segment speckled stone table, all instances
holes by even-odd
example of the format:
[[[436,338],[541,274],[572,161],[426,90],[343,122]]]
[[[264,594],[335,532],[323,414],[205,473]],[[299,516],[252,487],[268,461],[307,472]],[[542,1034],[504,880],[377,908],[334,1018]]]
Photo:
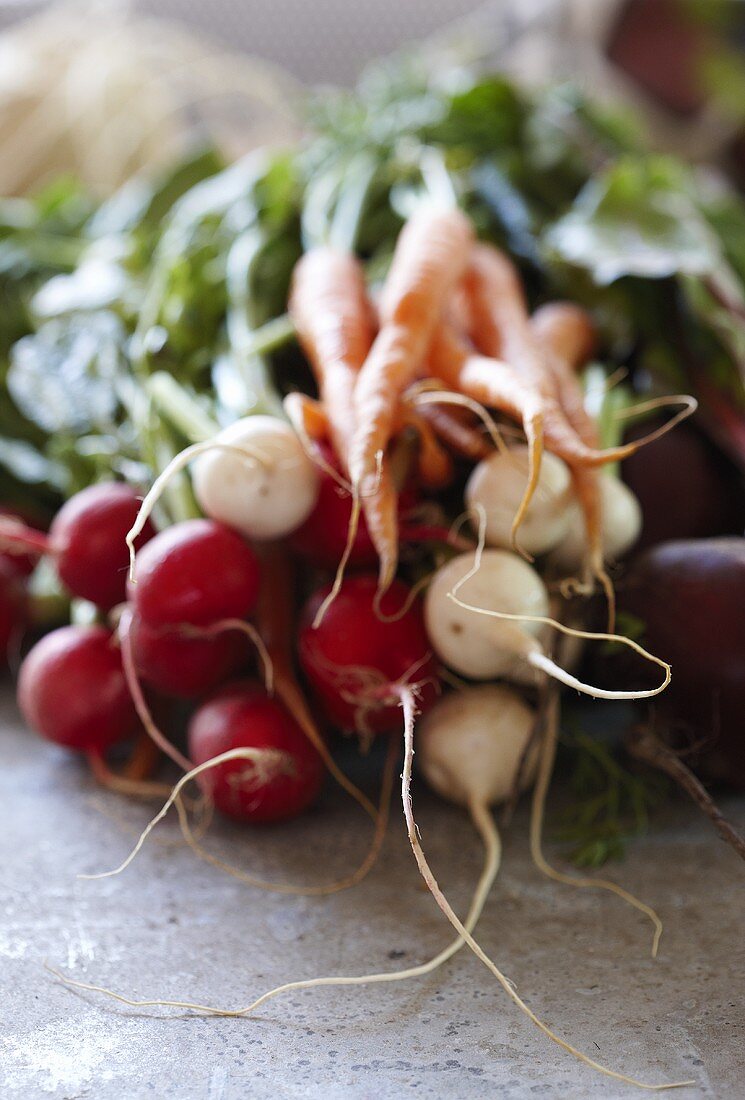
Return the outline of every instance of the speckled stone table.
[[[194,858],[167,824],[124,876],[95,882],[78,880],[76,874],[110,868],[119,861],[148,817],[145,807],[94,790],[78,763],[23,732],[7,692],[0,696],[1,751],[0,908],[0,1095],[5,1100],[47,1098],[230,1100],[320,1097],[324,1100],[421,1098],[628,1097],[636,1090],[596,1076],[545,1040],[512,1006],[479,963],[466,951],[435,975],[402,985],[295,993],[266,1005],[257,1018],[205,1019],[184,1013],[137,1010],[61,986],[43,967],[44,959],[79,977],[140,998],[164,994],[236,1007],[287,978],[412,966],[448,943],[448,929],[418,879],[397,812],[377,870],[356,890],[321,898],[298,898],[251,890]],[[625,1071],[653,1081],[694,1077],[698,1085],[677,1095],[740,1099],[745,1093],[745,1033],[743,1029],[745,869],[697,816],[681,803],[616,871],[623,883],[659,908],[667,926],[657,962],[649,957],[650,933],[644,919],[612,897],[549,884],[532,869],[526,849],[524,811],[506,839],[503,871],[478,931],[482,945],[498,959],[532,1007],[572,1042]],[[267,878],[309,882],[343,875],[363,853],[369,835],[361,812],[330,788],[320,810],[286,827],[244,832],[219,822],[209,836],[212,848]],[[463,909],[479,867],[479,847],[464,816],[421,792],[417,811],[425,846],[447,894]],[[742,824],[745,806],[735,800],[726,808]]]

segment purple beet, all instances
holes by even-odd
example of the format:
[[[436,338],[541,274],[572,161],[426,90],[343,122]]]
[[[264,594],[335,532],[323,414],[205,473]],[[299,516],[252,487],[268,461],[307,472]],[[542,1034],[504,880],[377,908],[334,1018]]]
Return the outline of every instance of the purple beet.
[[[733,537],[668,542],[650,549],[638,557],[630,567],[619,594],[621,607],[646,623],[645,645],[659,656],[672,664],[672,684],[659,700],[659,706],[677,728],[686,729],[703,743],[701,766],[712,777],[745,787],[745,538]]]
[[[706,538],[719,535],[742,534],[745,529],[745,487],[738,471],[694,426],[683,424],[660,439],[642,448],[622,464],[623,478],[639,499],[643,517],[642,533],[636,549],[640,551],[671,539]],[[644,423],[627,432],[626,440],[631,440],[647,433],[653,425]]]

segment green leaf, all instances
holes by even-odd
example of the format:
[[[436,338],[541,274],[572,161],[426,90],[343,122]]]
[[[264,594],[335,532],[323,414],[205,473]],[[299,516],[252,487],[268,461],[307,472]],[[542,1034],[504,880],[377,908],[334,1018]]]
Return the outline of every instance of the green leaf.
[[[689,173],[683,166],[667,157],[624,157],[591,181],[582,189],[570,211],[548,230],[544,239],[549,251],[564,261],[588,270],[599,285],[607,285],[624,276],[657,279],[678,275],[702,276],[718,269],[726,262],[719,239],[699,210],[692,193],[693,185]]]
[[[124,358],[125,331],[120,320],[112,313],[98,312],[90,314],[75,314],[68,318],[47,322],[32,336],[25,337],[14,346],[7,381],[9,392],[21,412],[31,421],[48,433],[84,433],[96,427],[113,423],[118,406],[117,381],[126,368]]]

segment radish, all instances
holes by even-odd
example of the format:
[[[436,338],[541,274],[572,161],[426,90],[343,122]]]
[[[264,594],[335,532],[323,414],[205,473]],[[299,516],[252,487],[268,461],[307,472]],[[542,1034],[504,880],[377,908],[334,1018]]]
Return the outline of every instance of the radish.
[[[319,567],[335,570],[345,550],[352,513],[353,505],[351,492],[342,486],[339,463],[331,447],[318,443],[323,463],[319,468],[319,491],[314,507],[301,526],[296,529],[290,537],[290,543],[295,553]],[[361,516],[348,557],[349,564],[353,566],[372,566],[377,560],[377,553],[370,538],[364,516]],[[340,474],[338,478],[333,476],[334,470]]]
[[[222,619],[247,617],[254,608],[259,591],[259,565],[255,553],[236,532],[213,520],[195,519],[173,525],[148,542],[138,556],[136,578],[129,581],[129,598],[137,614],[153,628],[165,628],[184,625],[208,626]]]
[[[28,616],[28,609],[25,577],[11,559],[0,555],[0,666],[4,663],[20,641]]]
[[[316,469],[290,425],[276,417],[257,415],[241,419],[221,432],[213,441],[224,447],[207,451],[196,458],[192,474],[195,496],[205,514],[236,529],[249,539],[266,540],[284,537],[300,526],[313,509],[318,495],[319,481]]]
[[[670,681],[670,667],[632,640],[618,636],[575,630],[548,617],[548,594],[537,572],[523,560],[508,551],[479,548],[475,553],[461,554],[440,568],[430,583],[425,602],[425,617],[429,638],[439,657],[457,672],[474,679],[485,680],[500,677],[520,683],[534,683],[538,673],[545,673],[568,686],[598,698],[615,699],[652,697],[662,691]],[[560,667],[545,654],[543,646],[545,627],[553,627],[570,636],[594,640],[612,640],[621,642],[664,669],[664,682],[657,688],[634,691],[610,691],[585,684]]]
[[[428,635],[438,655],[448,665],[461,674],[477,680],[504,678],[521,683],[535,683],[536,674],[526,661],[527,653],[540,645],[538,640],[546,634],[541,624],[529,621],[513,622],[498,622],[478,617],[449,598],[450,591],[473,569],[476,556],[472,553],[458,556],[439,569],[430,583],[425,600],[425,617]],[[462,597],[470,603],[512,614],[545,618],[549,612],[548,593],[538,573],[520,557],[506,550],[484,550],[479,569],[468,580],[461,591]]]
[[[319,469],[320,481],[319,495],[313,510],[305,521],[290,537],[289,542],[294,553],[320,568],[336,570],[345,552],[353,511],[353,499],[350,491],[344,487],[338,461],[330,447],[322,443],[313,445],[320,451],[322,464]],[[399,542],[410,544],[430,541],[457,543],[458,539],[445,528],[414,522],[413,514],[418,500],[411,488],[404,488],[398,497]],[[361,513],[356,527],[355,536],[347,555],[346,563],[354,567],[373,566],[377,561],[377,553],[370,538],[365,517]]]
[[[372,573],[347,578],[320,623],[313,626],[318,610],[328,598],[331,586],[320,589],[306,603],[301,619],[298,651],[302,668],[320,700],[329,719],[340,729],[366,734],[388,732],[401,727],[400,707],[402,692],[416,690],[419,704],[424,709],[432,703],[437,691],[438,677],[429,642],[425,631],[420,603],[413,601],[413,593],[402,581],[395,580],[380,601],[380,611],[392,620],[382,620],[376,612],[377,579]]]
[[[55,556],[58,574],[63,583],[73,594],[107,610],[125,600],[128,557],[125,538],[138,513],[140,499],[131,487],[123,483],[110,482],[91,486],[76,494],[65,503],[55,517],[50,528],[50,545]],[[143,545],[155,535],[155,529],[147,522],[139,537],[138,544]]]
[[[145,683],[166,695],[187,699],[197,698],[214,689],[234,674],[246,661],[248,652],[245,638],[234,631],[226,630],[212,636],[198,636],[187,632],[184,628],[164,629],[154,628],[138,616],[132,621],[131,640],[137,673]]]
[[[604,556],[606,560],[615,560],[621,557],[632,547],[639,537],[642,527],[642,516],[639,502],[635,495],[619,478],[606,473],[599,477],[601,512],[601,526]],[[567,527],[563,538],[553,548],[550,555],[550,563],[563,573],[569,574],[581,568],[587,554],[587,544],[583,516],[576,503],[566,510]]]
[[[66,626],[47,634],[31,649],[21,666],[18,683],[18,703],[25,721],[45,738],[65,747],[83,752],[102,753],[111,745],[131,735],[137,727],[137,718],[122,669],[120,654],[110,631],[100,626]]]
[[[515,516],[524,497],[529,475],[529,454],[527,446],[519,446],[495,452],[475,466],[466,484],[465,497],[469,507],[482,506],[486,515],[486,543],[491,546],[509,548],[514,544],[512,532]],[[536,555],[545,553],[566,537],[570,522],[571,482],[569,470],[565,463],[549,451],[543,455],[538,483],[520,526],[520,545],[527,554]]]
[[[486,808],[506,800],[512,792],[535,724],[535,713],[512,688],[497,684],[470,686],[442,697],[422,719],[417,730],[417,761],[429,785],[445,799],[468,808]],[[536,757],[534,752],[522,769],[521,790],[528,785],[535,770]]]
[[[276,768],[239,760],[230,760],[202,773],[199,783],[221,812],[235,819],[262,823],[283,820],[300,814],[316,799],[321,787],[324,771],[321,757],[288,711],[259,685],[243,682],[226,687],[200,706],[191,719],[188,730],[189,754],[197,767],[227,752],[241,749],[270,750],[279,756]]]
[[[88,487],[71,497],[58,512],[47,535],[14,521],[8,522],[0,518],[0,543],[9,548],[27,546],[37,555],[46,553],[53,556],[59,578],[73,595],[91,602],[105,611],[124,601],[126,592],[126,573],[128,558],[125,538],[138,514],[139,500],[132,487],[120,482],[107,482]],[[147,521],[139,534],[137,545],[142,545],[154,536],[155,530]]]

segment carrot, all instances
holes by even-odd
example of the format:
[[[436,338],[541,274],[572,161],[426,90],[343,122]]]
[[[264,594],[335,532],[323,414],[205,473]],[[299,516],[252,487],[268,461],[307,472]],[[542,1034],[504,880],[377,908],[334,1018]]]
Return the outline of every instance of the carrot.
[[[323,405],[306,394],[294,390],[284,398],[283,405],[289,419],[301,437],[315,443],[329,439],[329,422]]]
[[[262,555],[262,583],[257,606],[257,626],[272,665],[274,690],[320,755],[333,778],[347,791],[374,820],[378,820],[378,812],[369,800],[341,771],[329,751],[309,708],[294,672],[292,642],[296,634],[294,618],[294,577],[290,556],[282,544],[273,544]]]
[[[380,589],[385,591],[393,579],[397,563],[397,546],[394,508],[391,524],[390,503],[380,485],[380,464],[392,435],[400,396],[421,369],[432,336],[451,294],[464,273],[469,258],[473,235],[469,220],[456,209],[443,210],[424,206],[407,222],[398,239],[389,274],[380,299],[380,330],[360,372],[355,389],[355,429],[349,452],[349,470],[355,495],[362,503],[370,532],[380,559]],[[382,508],[387,512],[384,518],[378,515]]]
[[[529,450],[529,474],[527,487],[512,526],[513,540],[516,544],[517,533],[537,486],[540,470],[544,436],[542,396],[523,381],[511,364],[477,354],[448,324],[442,323],[436,332],[430,348],[429,364],[433,374],[444,382],[451,389],[464,394],[483,405],[497,408],[521,422],[525,431]]]
[[[419,478],[423,485],[430,489],[437,489],[445,487],[452,481],[454,470],[452,460],[446,449],[442,445],[429,420],[422,414],[422,410],[403,407],[402,412],[403,425],[412,429],[417,433],[419,440],[417,467]]]
[[[492,246],[478,245],[474,248],[466,280],[470,300],[472,323],[472,337],[477,348],[486,355],[506,361],[517,373],[523,383],[539,396],[543,414],[546,445],[570,465],[599,466],[628,456],[636,448],[636,444],[600,451],[596,443],[585,442],[567,416],[554,373],[531,327],[523,290],[517,270],[507,257]],[[587,332],[583,327],[583,342]]]
[[[444,408],[435,404],[419,405],[419,415],[430,425],[436,436],[456,454],[476,462],[487,456],[491,451],[490,442],[473,422],[468,418],[458,415],[459,410]]]
[[[559,399],[568,421],[586,445],[595,448],[599,445],[596,425],[584,406],[582,389],[574,372],[589,358],[595,343],[593,326],[584,310],[571,303],[556,302],[546,305],[537,310],[531,320],[531,329],[544,353],[547,366],[551,372]],[[609,601],[609,608],[613,617],[614,595],[604,567],[601,502],[597,471],[583,466],[572,466],[571,471],[575,495],[583,512],[591,571],[604,585]]]
[[[348,457],[354,430],[354,392],[357,376],[370,350],[374,335],[373,315],[368,302],[363,270],[354,256],[328,247],[320,247],[307,252],[295,266],[289,302],[289,309],[302,347],[312,367],[328,423],[332,443],[344,470],[348,474]]]

